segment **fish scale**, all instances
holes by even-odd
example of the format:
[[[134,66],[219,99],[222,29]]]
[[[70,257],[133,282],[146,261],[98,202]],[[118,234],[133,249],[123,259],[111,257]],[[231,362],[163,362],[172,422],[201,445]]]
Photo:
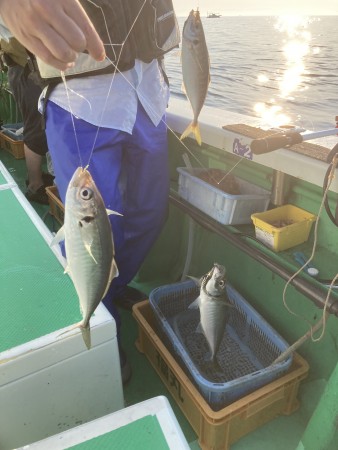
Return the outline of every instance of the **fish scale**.
[[[113,278],[117,276],[118,272],[114,258],[114,245],[111,227],[108,214],[119,214],[112,211],[107,211],[100,193],[95,184],[88,170],[79,167],[75,172],[67,188],[65,204],[65,215],[64,224],[55,237],[52,244],[64,240],[67,260],[67,268],[72,280],[78,296],[83,320],[74,327],[80,327],[84,341],[88,349],[91,347],[90,326],[90,318],[105,294]]]
[[[211,359],[215,359],[214,358],[221,342],[224,333],[227,320],[227,314],[220,314],[220,310],[222,307],[226,309],[226,305],[220,305],[220,300],[209,300],[203,303],[203,314],[201,317],[201,325],[211,350]]]
[[[81,264],[72,264],[70,270],[70,274],[79,295],[81,306],[84,316],[84,323],[89,320],[87,310],[90,310],[90,305],[97,302],[96,297],[102,295],[105,289],[105,284],[101,287],[101,283],[93,284],[91,281],[94,277],[98,280],[105,280],[106,276],[103,270],[102,266],[110,261],[104,261],[100,245],[97,245],[97,242],[93,241],[91,251],[96,261],[102,261],[102,264],[96,264],[92,257],[88,252],[83,244],[76,220],[74,220],[70,225],[70,233],[73,237],[72,242],[68,245],[66,241],[66,254],[69,255],[68,260],[81,261]],[[65,219],[65,225],[67,228],[67,222]],[[95,234],[99,235],[98,230]]]
[[[218,364],[216,356],[224,334],[226,325],[228,318],[228,310],[231,305],[225,287],[225,267],[219,264],[215,263],[212,269],[207,274],[203,276],[199,283],[200,285],[200,295],[193,303],[189,305],[189,308],[199,308],[200,312],[200,323],[197,331],[203,333],[208,343],[211,352],[210,361],[217,369]]]
[[[200,146],[201,144],[201,137],[198,122],[198,118],[206,97],[210,80],[210,67],[209,56],[207,47],[202,23],[199,12],[192,10],[189,15],[183,27],[182,40],[182,64],[183,88],[192,107],[193,113],[193,120],[188,126],[181,136],[181,140],[193,133]]]

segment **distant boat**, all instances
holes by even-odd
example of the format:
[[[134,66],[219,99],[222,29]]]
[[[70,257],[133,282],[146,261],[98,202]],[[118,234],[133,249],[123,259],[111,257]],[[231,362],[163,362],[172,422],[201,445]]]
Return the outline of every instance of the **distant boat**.
[[[217,18],[221,17],[221,14],[217,13],[211,13],[207,12],[207,18]]]

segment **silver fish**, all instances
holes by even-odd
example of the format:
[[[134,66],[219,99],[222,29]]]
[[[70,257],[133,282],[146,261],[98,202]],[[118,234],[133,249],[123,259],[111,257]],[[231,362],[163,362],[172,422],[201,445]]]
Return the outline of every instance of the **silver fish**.
[[[91,347],[90,318],[106,293],[114,277],[118,276],[118,270],[114,258],[114,245],[112,232],[108,214],[119,214],[106,209],[100,193],[87,169],[79,167],[75,172],[68,186],[66,194],[64,224],[53,240],[52,245],[65,239],[65,246],[67,262],[66,270],[70,275],[78,295],[83,320],[72,328],[80,327],[84,341],[88,349]]]
[[[228,317],[229,307],[232,306],[228,298],[225,287],[226,283],[226,271],[224,266],[215,263],[212,269],[200,279],[200,295],[194,302],[189,305],[189,308],[199,308],[200,312],[200,323],[197,331],[203,333],[209,345],[211,353],[210,361],[216,366],[218,366],[216,356],[225,331],[225,328]]]
[[[194,114],[193,120],[186,129],[181,136],[181,140],[193,133],[199,145],[201,145],[201,136],[198,121],[198,117],[203,106],[207,93],[210,80],[210,64],[208,51],[201,19],[199,11],[192,10],[184,24],[182,35],[182,64],[183,88],[190,103]]]

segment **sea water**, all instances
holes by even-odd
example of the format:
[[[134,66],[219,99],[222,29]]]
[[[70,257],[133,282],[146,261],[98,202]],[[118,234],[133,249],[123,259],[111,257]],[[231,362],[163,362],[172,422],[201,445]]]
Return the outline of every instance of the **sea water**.
[[[202,18],[211,64],[211,80],[205,104],[223,109],[261,118],[263,125],[276,126],[291,123],[307,129],[320,130],[336,127],[335,117],[338,113],[338,16],[304,17],[244,17],[224,16],[216,19]],[[165,57],[166,68],[173,96],[185,99],[185,95],[182,90],[182,76],[180,50],[174,50]],[[186,18],[181,17],[179,21],[181,32]]]

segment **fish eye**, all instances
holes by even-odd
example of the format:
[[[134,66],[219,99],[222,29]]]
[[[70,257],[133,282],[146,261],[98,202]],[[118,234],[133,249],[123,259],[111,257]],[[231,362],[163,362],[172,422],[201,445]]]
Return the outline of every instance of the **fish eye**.
[[[220,287],[224,287],[225,283],[225,281],[224,280],[220,280],[219,283]]]
[[[93,194],[92,190],[87,188],[83,188],[80,192],[80,195],[83,200],[88,200],[92,198]]]

